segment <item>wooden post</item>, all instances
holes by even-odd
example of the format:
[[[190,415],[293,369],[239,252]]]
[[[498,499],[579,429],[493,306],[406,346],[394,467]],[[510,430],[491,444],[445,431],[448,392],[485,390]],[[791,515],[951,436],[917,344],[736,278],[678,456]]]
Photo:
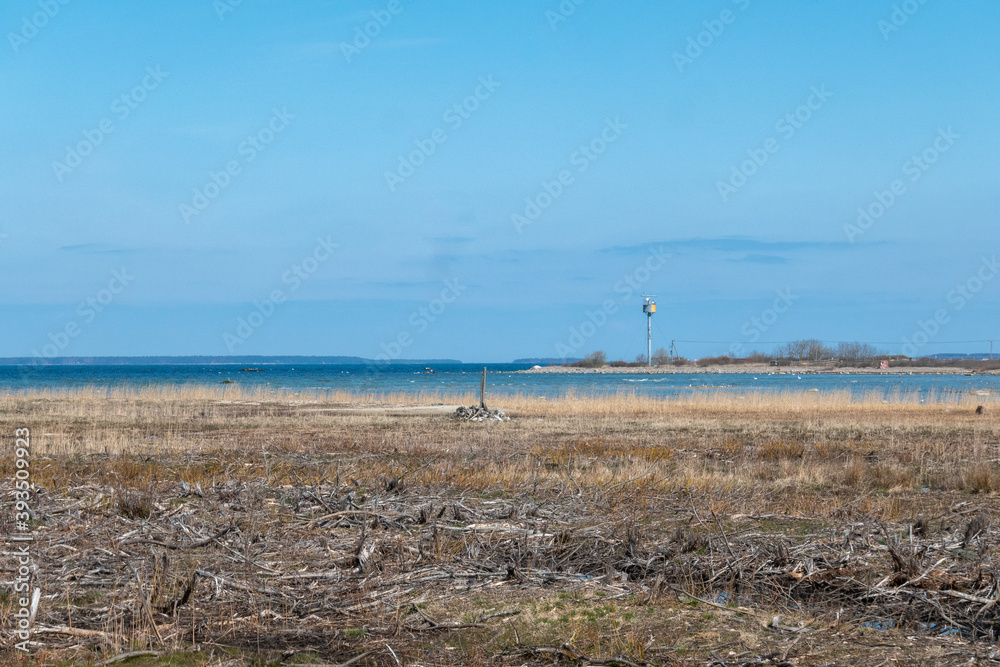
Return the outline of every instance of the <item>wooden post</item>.
[[[481,394],[480,407],[484,409],[486,408],[485,401],[485,394],[486,372],[486,368],[484,366],[481,381]]]

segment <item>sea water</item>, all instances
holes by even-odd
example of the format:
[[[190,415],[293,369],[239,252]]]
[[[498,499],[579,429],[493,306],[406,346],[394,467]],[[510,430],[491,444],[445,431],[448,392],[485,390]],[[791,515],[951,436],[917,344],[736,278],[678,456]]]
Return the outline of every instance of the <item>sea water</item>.
[[[579,396],[602,395],[626,392],[659,397],[706,391],[847,391],[859,396],[874,393],[890,396],[896,393],[938,397],[953,394],[983,394],[1000,391],[1000,375],[880,374],[810,374],[782,368],[780,373],[525,373],[531,364],[463,364],[441,364],[428,368],[422,365],[269,364],[256,366],[260,372],[241,370],[244,366],[224,364],[198,365],[88,365],[66,366],[0,366],[0,391],[23,391],[39,388],[56,389],[135,387],[162,385],[238,386],[246,389],[281,390],[322,394],[343,391],[381,394],[400,393],[478,393],[482,368],[488,367],[487,389],[491,395],[519,394],[536,397],[556,398],[570,394]]]

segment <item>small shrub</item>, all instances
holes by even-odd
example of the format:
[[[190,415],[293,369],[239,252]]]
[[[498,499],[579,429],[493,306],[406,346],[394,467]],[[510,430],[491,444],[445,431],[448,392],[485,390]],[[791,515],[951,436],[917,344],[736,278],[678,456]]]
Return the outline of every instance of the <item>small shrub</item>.
[[[153,495],[150,491],[133,488],[118,488],[116,495],[116,509],[120,515],[131,520],[144,519],[148,519],[155,508],[155,503]]]
[[[964,490],[974,493],[989,493],[1000,488],[1000,482],[995,474],[991,465],[981,465],[974,467],[963,474],[962,485]]]
[[[869,465],[864,460],[858,459],[853,459],[845,466],[843,481],[844,485],[850,487],[860,486],[864,484],[868,476]]]
[[[605,353],[602,351],[596,351],[586,356],[582,361],[571,364],[571,366],[578,367],[586,367],[595,368],[603,366],[607,363]]]
[[[763,444],[760,448],[760,458],[766,460],[776,461],[778,460],[800,458],[804,455],[805,450],[805,446],[802,442],[792,441],[774,441]]]
[[[823,441],[815,444],[815,452],[818,457],[825,460],[830,460],[845,457],[853,451],[848,443],[833,441]]]
[[[909,488],[914,486],[915,482],[914,469],[887,463],[881,463],[870,468],[870,475],[875,486],[881,489],[891,489],[901,487]]]
[[[731,364],[733,360],[728,356],[719,356],[717,357],[706,357],[698,359],[696,363],[699,367],[705,367],[715,365],[726,365]]]

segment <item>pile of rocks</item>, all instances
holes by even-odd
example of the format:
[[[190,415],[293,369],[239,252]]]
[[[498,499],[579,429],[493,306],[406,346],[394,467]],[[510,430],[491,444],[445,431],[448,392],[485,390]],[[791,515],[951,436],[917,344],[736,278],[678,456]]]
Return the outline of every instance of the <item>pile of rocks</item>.
[[[491,409],[479,406],[460,406],[455,412],[454,417],[461,420],[481,422],[484,421],[505,421],[510,419],[502,410],[496,409]]]

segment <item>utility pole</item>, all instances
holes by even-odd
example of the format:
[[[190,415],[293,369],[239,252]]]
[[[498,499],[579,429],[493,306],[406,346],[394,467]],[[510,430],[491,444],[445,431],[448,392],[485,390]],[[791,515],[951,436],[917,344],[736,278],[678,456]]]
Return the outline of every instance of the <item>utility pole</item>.
[[[652,314],[656,312],[656,303],[651,299],[657,295],[642,295],[645,300],[643,307],[643,311],[647,316],[647,366],[652,367],[651,348],[651,320]]]

